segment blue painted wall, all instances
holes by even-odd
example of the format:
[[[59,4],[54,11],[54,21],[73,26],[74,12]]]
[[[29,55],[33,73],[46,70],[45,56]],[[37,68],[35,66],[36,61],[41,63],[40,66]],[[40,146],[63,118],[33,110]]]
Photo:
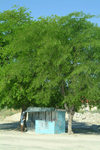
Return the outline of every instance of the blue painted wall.
[[[35,127],[35,133],[40,134],[54,134],[55,132],[55,121],[50,121],[40,120],[36,120]]]

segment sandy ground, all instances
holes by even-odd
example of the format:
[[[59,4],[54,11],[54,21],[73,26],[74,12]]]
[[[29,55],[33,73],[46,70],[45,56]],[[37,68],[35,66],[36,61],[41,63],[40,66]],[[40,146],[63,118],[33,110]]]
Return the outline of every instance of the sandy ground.
[[[0,150],[100,150],[100,126],[94,124],[90,124],[75,122],[75,121],[73,122],[74,130],[75,134],[71,135],[66,134],[68,133],[63,134],[47,135],[38,135],[32,132],[27,131],[29,132],[21,133],[21,132],[17,130],[18,123],[20,116],[20,114],[16,114],[14,115],[5,119],[6,120],[0,121]]]

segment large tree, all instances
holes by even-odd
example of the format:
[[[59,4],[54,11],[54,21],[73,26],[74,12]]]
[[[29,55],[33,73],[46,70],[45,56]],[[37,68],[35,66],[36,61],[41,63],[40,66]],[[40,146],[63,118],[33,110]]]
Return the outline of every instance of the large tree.
[[[92,23],[87,20],[93,16],[82,13],[73,13],[63,17],[53,16],[45,18],[40,18],[37,20],[31,21],[27,21],[14,30],[16,34],[13,34],[13,38],[5,48],[7,52],[7,55],[10,54],[9,60],[6,64],[1,71],[2,80],[0,80],[0,83],[2,86],[0,90],[1,94],[1,99],[0,106],[4,106],[6,105],[9,107],[22,108],[24,104],[27,108],[30,105],[39,106],[43,106],[61,108],[65,108],[68,113],[69,117],[68,124],[68,134],[72,133],[72,121],[74,113],[81,107],[82,101],[88,99],[90,104],[95,105],[99,103],[100,97],[99,92],[100,80],[99,71],[100,61],[99,57],[100,57],[99,45],[100,29]]]
[[[99,65],[100,67],[99,59],[97,58],[100,54],[98,42],[99,42],[99,36],[96,31],[100,29],[87,20],[92,16],[81,13],[73,13],[69,15],[64,17],[55,17],[41,18],[41,22],[45,25],[44,30],[45,35],[44,35],[39,48],[37,50],[37,65],[38,63],[37,75],[34,82],[38,87],[39,90],[36,94],[37,102],[41,104],[45,104],[50,105],[53,101],[56,102],[56,106],[61,107],[64,105],[67,112],[69,116],[68,125],[68,133],[71,134],[72,132],[72,121],[75,111],[78,111],[82,104],[83,100],[89,99],[89,103],[93,105],[100,100],[99,91],[99,85],[100,84],[99,73],[95,74],[96,71],[99,72]],[[91,88],[98,90],[92,91]],[[38,85],[37,82],[35,82],[38,81]],[[55,96],[58,95],[58,97]]]

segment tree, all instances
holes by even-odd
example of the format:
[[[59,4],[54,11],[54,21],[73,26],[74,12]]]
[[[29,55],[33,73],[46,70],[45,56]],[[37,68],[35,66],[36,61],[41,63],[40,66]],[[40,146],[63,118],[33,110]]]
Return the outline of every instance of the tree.
[[[16,35],[16,34],[19,30],[21,31],[27,24],[31,24],[32,23],[30,15],[31,14],[25,11],[28,9],[21,7],[20,8],[11,10],[3,11],[5,12],[0,13],[0,86],[0,95],[1,99],[0,106],[3,107],[6,105],[9,107],[14,107],[16,102],[14,101],[12,101],[9,99],[11,98],[8,93],[13,84],[14,83],[16,82],[16,78],[15,76],[12,80],[10,77],[12,76],[12,72],[10,72],[10,70],[14,72],[13,68],[11,68],[15,61],[16,61],[17,55],[15,50],[13,49],[12,51],[12,42],[14,39]],[[17,88],[18,88],[17,82],[14,86]],[[8,79],[10,78],[11,80]],[[17,67],[16,69],[18,69]],[[11,101],[11,103],[9,102]],[[17,73],[17,70],[16,71]],[[14,92],[14,89],[13,90]]]
[[[64,17],[59,18],[61,17],[42,18],[40,22],[44,22],[44,24],[47,24],[47,28],[45,25],[45,35],[42,41],[42,44],[38,50],[38,60],[39,64],[38,68],[37,77],[36,81],[39,81],[38,86],[40,87],[38,93],[36,93],[36,97],[38,98],[38,103],[44,103],[48,105],[52,104],[53,98],[55,99],[57,92],[58,94],[59,100],[57,101],[56,99],[56,105],[60,107],[65,106],[66,111],[67,111],[69,116],[68,125],[68,133],[71,134],[72,132],[72,122],[73,116],[76,111],[78,111],[82,104],[82,100],[90,99],[90,103],[91,103],[93,98],[96,104],[96,102],[99,98],[98,94],[94,91],[90,96],[89,93],[91,90],[91,85],[95,87],[93,88],[98,88],[100,87],[95,84],[99,81],[98,80],[94,73],[97,70],[95,66],[96,62],[99,66],[99,58],[97,62],[96,55],[97,57],[97,53],[96,49],[100,50],[99,49],[97,42],[99,38],[97,38],[96,28],[95,25],[88,21],[88,20],[91,16],[83,14],[84,13],[73,13],[69,15]],[[92,95],[96,95],[94,99]],[[96,79],[95,81],[94,77],[95,75]],[[93,60],[92,58],[93,55]],[[54,93],[51,92],[53,91]]]
[[[38,20],[30,21],[26,22],[17,28],[15,34],[13,34],[13,38],[9,43],[6,48],[7,54],[12,54],[6,64],[3,68],[1,73],[2,79],[0,82],[2,85],[0,92],[1,92],[1,99],[0,106],[4,106],[6,105],[9,107],[20,108],[24,105],[26,108],[30,105],[37,106],[43,106],[61,108],[65,108],[68,113],[69,117],[68,124],[68,133],[71,134],[72,132],[72,121],[74,113],[79,110],[82,104],[82,100],[89,99],[89,103],[97,105],[100,97],[95,91],[91,93],[91,86],[97,89],[99,94],[99,86],[98,82],[99,78],[99,65],[100,65],[99,52],[99,28],[87,20],[92,16],[83,14],[82,12],[80,13],[73,13],[63,17],[55,16],[44,18],[39,18]],[[98,67],[95,67],[96,64]]]

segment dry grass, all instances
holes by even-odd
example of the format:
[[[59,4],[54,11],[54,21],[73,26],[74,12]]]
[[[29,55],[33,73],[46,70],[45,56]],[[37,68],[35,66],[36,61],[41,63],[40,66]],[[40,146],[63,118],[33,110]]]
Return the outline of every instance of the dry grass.
[[[2,120],[6,118],[8,116],[14,115],[15,114],[19,112],[21,112],[21,110],[17,110],[4,108],[5,109],[1,109],[0,112],[0,120]]]

